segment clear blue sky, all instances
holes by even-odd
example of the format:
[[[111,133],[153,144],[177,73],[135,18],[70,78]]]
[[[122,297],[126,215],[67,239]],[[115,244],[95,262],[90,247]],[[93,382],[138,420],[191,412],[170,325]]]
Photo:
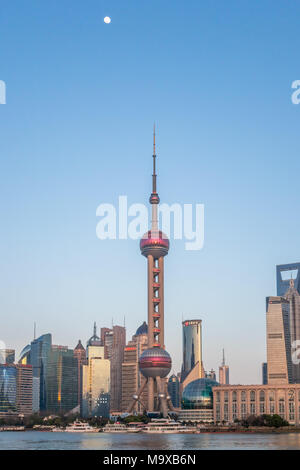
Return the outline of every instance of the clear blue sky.
[[[146,317],[146,260],[140,255],[137,241],[101,241],[96,238],[96,207],[103,202],[116,203],[119,195],[127,195],[130,203],[148,201],[150,189],[152,130],[153,120],[157,122],[158,186],[162,202],[205,203],[205,246],[200,252],[185,251],[182,241],[173,242],[166,263],[165,283],[166,345],[174,360],[174,371],[179,370],[181,362],[181,318],[201,318],[203,322],[204,364],[206,369],[219,367],[224,346],[233,383],[259,383],[261,379],[261,362],[265,360],[265,296],[275,294],[275,264],[300,261],[299,242],[300,225],[299,210],[299,141],[300,107],[291,103],[291,82],[300,78],[299,55],[299,3],[280,0],[179,1],[97,0],[2,0],[0,7],[0,78],[7,84],[7,105],[0,105],[0,220],[0,282],[1,340],[18,351],[33,338],[33,322],[37,321],[37,334],[52,332],[54,343],[74,347],[80,337],[84,343],[91,334],[94,319],[99,327],[126,321],[128,339]],[[103,17],[109,15],[112,24],[104,24]]]

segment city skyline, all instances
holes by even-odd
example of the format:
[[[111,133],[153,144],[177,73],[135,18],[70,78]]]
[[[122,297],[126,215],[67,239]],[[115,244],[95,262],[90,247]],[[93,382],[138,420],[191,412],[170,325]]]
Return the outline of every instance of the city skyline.
[[[16,8],[8,2],[0,19],[3,47],[1,51],[1,78],[6,84],[6,104],[0,106],[1,139],[0,144],[2,182],[0,204],[2,230],[0,234],[1,258],[1,310],[5,318],[0,340],[18,352],[33,339],[33,322],[37,322],[38,335],[51,332],[55,343],[75,347],[78,340],[88,338],[93,321],[104,326],[111,322],[121,325],[126,316],[127,338],[131,337],[146,316],[144,265],[134,240],[99,240],[96,236],[96,208],[103,202],[117,204],[119,195],[127,195],[129,203],[148,203],[152,124],[156,122],[160,163],[159,184],[163,201],[205,205],[205,238],[203,250],[193,252],[185,250],[183,240],[172,240],[165,272],[165,331],[170,337],[167,347],[173,361],[172,373],[181,368],[181,323],[183,319],[202,319],[205,368],[219,370],[221,348],[226,350],[232,383],[260,383],[261,363],[266,360],[265,331],[265,296],[276,295],[275,266],[300,260],[296,234],[300,232],[300,222],[295,215],[298,199],[299,142],[297,137],[300,107],[291,103],[292,84],[298,77],[297,54],[299,5],[279,2],[238,2],[211,4],[191,1],[188,8],[177,0],[163,4],[155,0],[148,5],[124,4],[119,0],[113,4],[91,0],[88,7],[77,2],[70,10],[57,2],[37,2],[30,0]],[[136,294],[130,297],[130,281],[136,279]],[[103,24],[103,18],[108,15],[112,18],[111,24]]]

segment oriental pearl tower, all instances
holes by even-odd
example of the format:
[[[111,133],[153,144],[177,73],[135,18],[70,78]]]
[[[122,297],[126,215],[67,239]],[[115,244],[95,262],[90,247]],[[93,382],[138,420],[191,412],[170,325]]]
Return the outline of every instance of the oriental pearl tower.
[[[151,229],[145,233],[140,242],[140,246],[141,254],[147,258],[147,269],[148,275],[147,279],[148,291],[148,348],[142,354],[139,359],[139,368],[145,379],[137,392],[133,397],[133,401],[128,410],[130,414],[138,400],[141,404],[146,412],[153,412],[157,411],[162,413],[164,417],[168,417],[168,410],[173,410],[172,402],[167,393],[167,384],[165,378],[171,370],[172,361],[169,353],[165,350],[164,339],[164,257],[168,254],[169,246],[169,241],[167,237],[158,227],[158,205],[160,201],[157,191],[156,159],[155,138],[155,127],[154,125],[153,140],[153,161],[152,192],[149,201],[152,207],[152,218]],[[148,389],[148,402],[146,406],[140,402],[140,396],[147,385]]]

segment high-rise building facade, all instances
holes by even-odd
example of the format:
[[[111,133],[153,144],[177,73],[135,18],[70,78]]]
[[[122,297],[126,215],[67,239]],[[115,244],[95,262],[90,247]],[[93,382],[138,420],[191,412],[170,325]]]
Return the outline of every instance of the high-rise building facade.
[[[22,415],[26,416],[32,414],[32,368],[30,365],[0,364],[0,418],[9,415]]]
[[[296,290],[300,293],[300,262],[295,262],[297,263],[292,263],[280,265],[276,266],[277,286],[277,296],[281,296],[283,297],[289,288],[290,279],[294,279],[294,286]]]
[[[225,353],[223,348],[223,357],[221,366],[219,368],[219,383],[222,385],[228,385],[229,383],[229,367],[225,362]]]
[[[148,391],[148,395],[147,412],[159,411],[166,417],[168,413],[168,410],[173,408],[171,401],[167,393],[167,383],[165,378],[170,371],[172,363],[170,355],[165,349],[164,338],[164,257],[168,254],[169,248],[169,238],[159,229],[158,220],[158,206],[160,199],[157,191],[156,178],[157,180],[156,169],[155,130],[154,128],[153,145],[153,159],[152,192],[149,199],[152,209],[152,216],[151,229],[145,233],[140,242],[141,254],[147,258],[147,269],[148,273],[147,280],[148,302],[148,349],[144,351],[139,360],[139,368],[146,380]],[[145,387],[145,383],[143,383],[134,396],[134,399],[127,412],[131,412],[143,391]]]
[[[0,364],[13,364],[15,361],[15,350],[13,349],[0,349]]]
[[[202,320],[186,320],[182,322],[183,342],[183,360],[182,364],[181,377],[182,389],[186,386],[191,382],[200,378],[204,378],[205,374],[203,365],[202,352]]]
[[[284,296],[289,302],[289,324],[291,347],[291,369],[292,367],[291,376],[292,374],[291,381],[293,383],[300,383],[300,295],[298,291],[295,287],[295,282],[293,278],[289,282],[289,287]]]
[[[289,317],[290,305],[289,301],[282,297],[267,297],[266,331],[267,333],[267,359],[268,381],[268,385],[277,384],[286,384],[291,383],[292,379],[291,345],[290,336],[290,330]]]
[[[263,385],[267,385],[268,381],[267,363],[265,362],[263,363],[262,364],[262,383]]]
[[[74,350],[74,357],[76,358],[77,362],[77,378],[78,382],[77,389],[77,403],[80,407],[81,406],[82,394],[82,377],[83,371],[82,367],[87,363],[86,352],[86,351],[81,342],[81,340],[79,340],[77,345]]]
[[[141,355],[148,347],[148,328],[145,321],[137,330],[131,341],[128,342],[124,349],[124,358],[122,366],[122,394],[121,409],[124,413],[129,408],[132,402],[132,398],[140,388],[146,381],[139,369],[139,359]],[[136,403],[132,411],[140,413],[146,408],[148,397],[147,387],[144,387],[144,389]]]
[[[11,364],[0,364],[0,416],[9,413],[17,413],[17,370],[15,366]]]
[[[33,373],[31,365],[26,365],[16,364],[17,374],[17,380],[16,387],[17,391],[16,396],[16,403],[17,409],[19,413],[25,416],[30,416],[33,412]]]
[[[172,402],[174,408],[179,408],[180,406],[180,384],[178,376],[174,374],[169,377],[168,382],[168,392]]]
[[[27,364],[31,364],[30,354],[31,350],[31,344],[27,344],[23,349],[20,354],[19,363],[20,364],[26,365]]]
[[[94,325],[94,333],[87,344],[87,364],[83,365],[82,386],[82,402],[81,413],[83,417],[102,416],[104,395],[107,399],[107,394],[110,394],[110,361],[105,358],[104,346],[102,346],[101,340],[96,333],[96,325]]]
[[[74,357],[73,350],[68,349],[66,346],[55,346],[53,345],[48,356],[46,379],[46,394],[47,398],[46,403],[46,410],[52,413],[65,413],[74,409],[78,404],[78,365],[76,357]]]
[[[111,382],[110,405],[111,411],[120,411],[122,404],[122,364],[124,360],[124,350],[126,343],[126,331],[125,327],[116,325],[111,328],[113,329],[103,328],[101,330],[101,338],[104,346],[105,358],[110,360],[111,374]]]
[[[47,403],[46,390],[46,381],[48,358],[51,350],[52,342],[52,338],[51,334],[45,334],[31,342],[30,355],[30,363],[33,369],[33,377],[40,379],[39,380],[39,410],[46,410]],[[38,397],[34,396],[34,401],[35,403]]]

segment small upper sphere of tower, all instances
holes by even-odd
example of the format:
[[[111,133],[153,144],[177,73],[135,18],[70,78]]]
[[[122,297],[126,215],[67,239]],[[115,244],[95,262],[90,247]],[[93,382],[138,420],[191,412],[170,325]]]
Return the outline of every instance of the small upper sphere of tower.
[[[171,369],[172,365],[172,361],[170,356],[168,352],[163,349],[159,347],[153,347],[148,349],[143,352],[139,359],[139,367],[142,374],[146,377],[157,377],[157,376],[162,378],[167,376]]]
[[[152,229],[144,234],[140,241],[140,249],[143,255],[146,257],[149,255],[153,255],[154,258],[159,258],[159,257],[167,255],[169,250],[169,245],[170,245],[168,237],[161,231]]]
[[[152,193],[149,199],[150,204],[159,204],[160,200],[160,199],[157,193]]]

